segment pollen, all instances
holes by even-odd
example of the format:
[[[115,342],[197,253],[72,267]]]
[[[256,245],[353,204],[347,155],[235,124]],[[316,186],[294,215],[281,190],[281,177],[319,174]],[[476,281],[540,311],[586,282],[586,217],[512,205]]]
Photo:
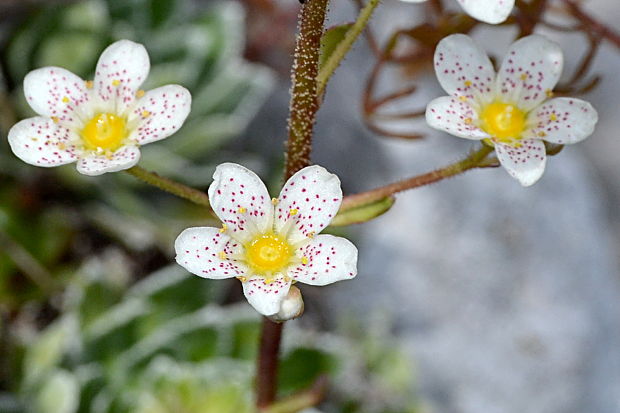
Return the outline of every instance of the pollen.
[[[141,112],[141,116],[144,118],[145,118],[151,115],[151,112],[147,111],[148,110],[144,110]]]
[[[112,81],[112,85],[115,86],[119,86],[121,83],[121,81],[117,79],[115,79]]]
[[[94,84],[92,80],[87,80],[89,81],[85,81],[85,85],[87,89],[92,89],[94,85]]]
[[[140,89],[136,92],[136,96],[137,98],[141,98],[145,95],[145,91]]]
[[[293,208],[292,210],[291,208],[289,212],[290,216],[294,216],[298,214],[298,209]]]
[[[238,209],[238,213],[243,214],[247,212],[247,209],[245,207],[241,207],[239,208]]]
[[[301,261],[303,265],[307,265],[309,261],[309,259],[305,256],[303,256],[301,260]]]
[[[495,102],[486,106],[482,111],[480,115],[482,129],[489,134],[496,140],[508,144],[516,139],[520,139],[525,128],[526,120],[525,113],[514,105],[500,102]]]
[[[248,279],[247,277],[243,276],[237,276],[236,278],[243,283],[247,281]]]
[[[65,95],[62,99],[62,102],[65,103],[69,103],[70,101],[70,99],[66,96]]]
[[[54,123],[58,123],[59,122],[59,118],[55,116],[52,116],[51,118]]]
[[[279,236],[271,233],[260,235],[245,245],[245,260],[247,264],[256,274],[266,276],[273,273],[280,272],[290,265],[293,254],[293,249],[287,241]]]
[[[111,113],[101,113],[96,115],[87,122],[81,132],[81,135],[85,148],[91,150],[101,150],[113,152],[122,146],[128,134],[126,126],[126,122],[124,118]]]
[[[472,86],[472,82],[470,80],[466,80],[464,83],[465,86],[468,87]]]
[[[524,73],[520,75],[520,79],[523,81],[527,80],[528,76],[528,75]]]
[[[557,121],[558,118],[557,117],[555,113],[551,113],[549,117],[550,121]]]
[[[473,119],[468,117],[469,118],[465,118],[464,121],[465,124],[470,125],[473,123]]]

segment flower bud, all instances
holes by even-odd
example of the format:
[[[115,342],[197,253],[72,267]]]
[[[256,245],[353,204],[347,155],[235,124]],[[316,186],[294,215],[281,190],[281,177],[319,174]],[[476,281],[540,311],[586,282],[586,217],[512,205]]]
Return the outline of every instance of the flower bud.
[[[296,286],[291,286],[287,295],[281,302],[279,312],[269,318],[276,322],[282,322],[294,319],[302,315],[304,310],[304,304],[301,292]]]

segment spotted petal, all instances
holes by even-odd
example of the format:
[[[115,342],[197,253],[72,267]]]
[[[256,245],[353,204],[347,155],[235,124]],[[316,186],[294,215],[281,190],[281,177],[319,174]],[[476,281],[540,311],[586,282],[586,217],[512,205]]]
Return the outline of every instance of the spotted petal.
[[[518,180],[524,186],[530,186],[539,180],[545,170],[546,158],[545,146],[543,142],[535,139],[520,141],[521,147],[517,148],[499,143],[495,143],[495,150],[498,158],[501,164],[508,172],[512,176]]]
[[[463,96],[480,104],[489,103],[492,98],[492,89],[495,78],[495,71],[486,53],[468,36],[460,34],[456,34],[443,38],[437,46],[434,57],[434,64],[437,77],[440,84],[447,93],[455,97]]]
[[[42,117],[35,117],[23,120],[18,123],[11,128],[8,134],[8,140],[11,148],[15,155],[24,161],[30,164],[43,167],[51,167],[66,164],[73,162],[77,159],[76,150],[74,146],[68,143],[73,137],[71,131],[57,123],[54,123],[50,118]]]
[[[291,285],[291,281],[285,279],[282,275],[271,282],[267,283],[263,277],[255,276],[243,283],[243,288],[244,294],[250,304],[260,313],[267,316],[275,314],[280,310],[280,304],[287,294]]]
[[[310,244],[300,249],[299,254],[304,258],[301,264],[290,270],[288,274],[293,279],[306,284],[321,286],[343,280],[354,278],[357,274],[357,264],[358,250],[350,241],[344,238],[330,235],[318,235]]]
[[[546,99],[560,78],[563,66],[563,56],[560,47],[555,43],[540,35],[532,35],[523,38],[513,43],[503,61],[498,74],[497,84],[498,92],[506,103],[513,103],[526,112],[536,107]]]
[[[141,145],[160,140],[165,138],[176,132],[183,124],[190,111],[191,103],[191,96],[188,90],[181,86],[175,85],[167,85],[147,92],[137,103],[136,107],[133,111],[133,118],[140,119],[137,128],[129,138]]]
[[[515,1],[513,0],[458,0],[458,1],[466,12],[475,19],[492,24],[497,24],[505,21],[513,9]]]
[[[469,103],[458,99],[446,96],[435,99],[429,103],[426,109],[426,120],[428,125],[436,129],[441,130],[458,137],[475,140],[479,140],[491,137],[476,125],[479,123],[478,113],[472,107]]]
[[[245,264],[229,259],[233,255],[238,253],[243,247],[227,235],[220,232],[217,228],[207,227],[192,227],[184,230],[177,238],[175,242],[176,262],[190,272],[203,278],[216,279],[222,279],[246,275],[248,270]]]
[[[314,165],[302,169],[292,176],[286,183],[281,191],[275,213],[275,226],[277,231],[281,232],[285,225],[291,225],[288,238],[290,242],[295,243],[320,232],[329,224],[338,211],[342,200],[342,192],[339,178],[322,167]]]
[[[214,212],[232,233],[245,240],[254,232],[267,232],[272,222],[273,214],[273,206],[265,185],[255,173],[240,165],[232,163],[223,163],[217,167],[213,177],[213,181],[208,190],[209,199]]]
[[[131,168],[139,162],[140,156],[140,150],[134,146],[123,146],[111,155],[101,154],[102,155],[92,154],[87,156],[79,160],[77,166],[77,171],[85,175],[95,176],[110,172],[115,172]]]
[[[24,93],[27,101],[34,111],[43,116],[58,117],[61,121],[70,123],[75,121],[74,114],[75,109],[82,106],[89,101],[89,95],[87,91],[85,83],[80,77],[65,69],[57,67],[46,67],[29,72],[24,79]]]
[[[120,40],[107,47],[101,55],[97,64],[94,83],[99,98],[121,113],[135,101],[137,91],[148,75],[150,68],[150,61],[146,50],[143,45],[127,40]]]
[[[570,144],[578,142],[586,138],[591,135],[598,120],[598,114],[591,104],[580,99],[568,98],[557,98],[550,100],[534,110],[528,116],[528,124],[532,125],[531,129],[524,134],[526,137],[542,139],[557,144]]]

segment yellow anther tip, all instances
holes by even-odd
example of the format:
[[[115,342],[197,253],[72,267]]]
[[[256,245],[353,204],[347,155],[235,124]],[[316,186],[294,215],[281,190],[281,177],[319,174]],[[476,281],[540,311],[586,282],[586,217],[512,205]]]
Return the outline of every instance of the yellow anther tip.
[[[299,211],[297,210],[299,209],[291,209],[289,212],[290,215],[292,216],[297,215]]]
[[[303,257],[302,257],[301,261],[303,265],[307,265],[309,261],[307,257],[305,256]]]
[[[227,258],[226,253],[223,251],[222,251],[218,253],[218,257],[223,260],[226,260]]]
[[[141,116],[144,118],[145,118],[151,115],[151,112],[150,112],[146,110],[145,110],[141,112]]]
[[[112,85],[115,86],[119,86],[121,82],[120,80],[116,79],[112,81]]]
[[[236,277],[236,278],[243,283],[247,281],[248,279],[247,277],[243,276],[240,276]]]
[[[58,123],[59,122],[59,118],[55,116],[52,116],[51,118],[54,123]]]
[[[94,84],[92,80],[87,80],[89,81],[85,81],[86,88],[91,89],[92,89]]]
[[[248,211],[247,210],[245,207],[241,207],[239,208],[238,209],[238,213],[243,214]]]
[[[139,98],[143,97],[145,95],[145,91],[143,90],[138,90],[136,93],[136,97]]]
[[[70,101],[70,99],[66,96],[62,98],[62,102],[65,103],[69,103]]]
[[[464,84],[467,88],[468,87],[472,85],[472,82],[468,80],[464,82]]]
[[[271,202],[272,202],[273,205],[277,205],[279,202],[280,201],[276,198],[272,198]]]
[[[464,123],[468,125],[472,124],[473,121],[472,118],[465,118],[464,121]]]

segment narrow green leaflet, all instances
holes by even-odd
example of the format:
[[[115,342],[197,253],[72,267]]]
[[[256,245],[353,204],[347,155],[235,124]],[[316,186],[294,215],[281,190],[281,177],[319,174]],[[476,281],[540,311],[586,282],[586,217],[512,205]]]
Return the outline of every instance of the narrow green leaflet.
[[[321,39],[321,51],[319,61],[319,68],[321,69],[327,61],[338,45],[342,41],[346,35],[347,31],[353,26],[353,22],[340,25],[334,26],[326,30]]]
[[[341,209],[331,223],[331,226],[344,226],[359,223],[367,222],[385,213],[391,208],[395,201],[395,197],[389,196],[376,201],[372,201],[368,203],[346,209]]]

